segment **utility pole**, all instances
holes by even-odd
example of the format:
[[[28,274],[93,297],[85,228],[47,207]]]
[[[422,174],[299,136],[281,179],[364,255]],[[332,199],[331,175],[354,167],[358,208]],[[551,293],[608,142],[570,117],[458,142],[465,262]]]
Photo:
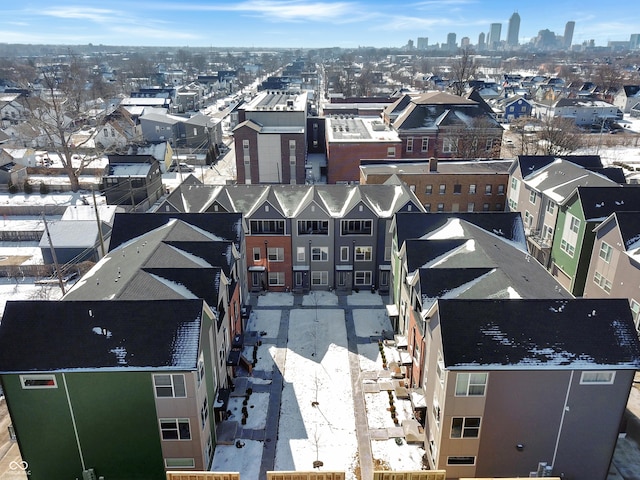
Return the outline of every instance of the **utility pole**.
[[[96,201],[95,192],[93,188],[92,189],[92,194],[94,209],[96,217],[97,224],[102,256],[103,258],[105,255],[105,249],[104,240],[99,213]]]
[[[52,241],[48,226],[44,212],[43,211],[42,216],[44,223],[45,230],[49,244],[53,260],[56,273],[61,290],[63,295],[65,295],[65,290],[61,272],[54,247]]]

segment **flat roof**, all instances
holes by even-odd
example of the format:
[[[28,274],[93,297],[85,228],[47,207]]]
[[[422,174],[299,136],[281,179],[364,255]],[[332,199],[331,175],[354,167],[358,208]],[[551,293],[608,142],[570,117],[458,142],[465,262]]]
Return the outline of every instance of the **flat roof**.
[[[306,110],[307,92],[297,92],[278,90],[265,90],[259,94],[252,100],[240,107],[248,111],[259,111],[263,110],[268,111],[279,110],[288,111],[286,110],[301,111]]]
[[[391,129],[384,124],[381,119],[369,117],[361,117],[350,115],[331,115],[326,118],[326,134],[329,142],[378,142],[382,141],[391,142],[400,142],[400,138],[395,130]]]
[[[481,161],[477,160],[463,161],[438,161],[437,169],[434,173],[429,170],[429,162],[426,158],[423,162],[410,162],[399,160],[392,163],[387,161],[376,164],[372,163],[368,164],[361,163],[360,167],[361,171],[367,175],[400,174],[420,175],[425,174],[503,174],[507,175],[509,168],[512,164],[512,160],[501,160]],[[366,158],[361,161],[366,163]]]

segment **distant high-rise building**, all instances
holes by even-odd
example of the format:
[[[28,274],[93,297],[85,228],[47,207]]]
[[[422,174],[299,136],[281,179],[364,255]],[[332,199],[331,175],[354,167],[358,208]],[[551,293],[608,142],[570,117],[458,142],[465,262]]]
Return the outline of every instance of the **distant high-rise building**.
[[[574,21],[570,21],[566,23],[563,42],[564,48],[570,48],[572,43],[573,35],[575,26],[575,22]]]
[[[514,46],[518,45],[519,32],[520,24],[520,17],[518,13],[514,12],[512,16],[510,17],[508,26],[507,39],[507,44],[510,46]]]
[[[499,46],[500,42],[501,33],[501,29],[502,23],[492,23],[490,26],[490,37],[488,43],[489,49],[495,49]]]
[[[485,46],[485,36],[484,32],[482,32],[479,34],[478,41],[478,50],[483,50]]]
[[[456,46],[456,34],[454,33],[449,33],[447,36],[447,43],[446,45],[448,50],[455,50]]]
[[[406,47],[407,50],[413,50],[414,48],[414,43],[412,39],[409,39],[407,44]]]
[[[633,50],[636,49],[640,49],[640,34],[631,34],[630,36],[630,40],[629,42],[630,46],[629,48]]]
[[[461,39],[461,44],[460,44],[462,48],[471,46],[470,45],[470,41],[469,37],[466,37],[466,36]]]
[[[417,49],[422,50],[426,50],[428,47],[428,37],[418,37],[417,40]]]

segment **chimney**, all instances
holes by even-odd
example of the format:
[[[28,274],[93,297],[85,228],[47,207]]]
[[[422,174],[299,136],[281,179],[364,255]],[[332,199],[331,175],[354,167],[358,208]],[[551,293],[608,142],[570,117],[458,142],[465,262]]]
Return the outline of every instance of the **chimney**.
[[[437,172],[437,165],[438,161],[437,158],[433,157],[432,156],[429,160],[429,172]]]

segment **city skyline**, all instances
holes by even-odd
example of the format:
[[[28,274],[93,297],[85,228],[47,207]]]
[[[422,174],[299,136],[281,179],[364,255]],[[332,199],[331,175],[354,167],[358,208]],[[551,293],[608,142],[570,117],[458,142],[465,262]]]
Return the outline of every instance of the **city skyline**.
[[[640,29],[640,11],[627,9],[623,15],[616,9],[603,10],[600,2],[589,0],[557,4],[544,0],[516,8],[510,2],[471,0],[428,0],[412,2],[393,3],[376,0],[366,2],[345,0],[306,2],[295,0],[249,0],[236,2],[224,1],[191,0],[187,2],[128,2],[113,0],[100,6],[88,6],[86,2],[47,0],[29,0],[21,4],[6,6],[0,24],[0,37],[4,43],[73,45],[77,44],[151,46],[280,48],[311,48],[332,47],[355,48],[361,46],[384,47],[399,47],[419,37],[429,37],[429,45],[446,43],[448,33],[455,32],[458,39],[469,37],[474,44],[481,33],[488,34],[491,24],[502,23],[502,40],[505,40],[510,17],[517,11],[520,18],[518,43],[527,43],[541,30],[548,29],[562,37],[567,22],[574,21],[573,45],[593,40],[597,46],[605,46],[608,41],[626,41]]]

